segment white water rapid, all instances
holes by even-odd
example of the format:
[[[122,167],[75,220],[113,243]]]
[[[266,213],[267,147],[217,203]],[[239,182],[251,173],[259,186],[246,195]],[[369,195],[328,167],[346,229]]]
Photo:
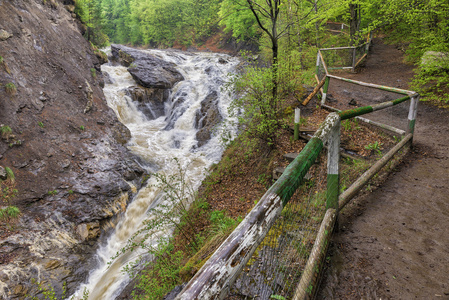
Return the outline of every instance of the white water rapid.
[[[201,108],[200,102],[212,91],[216,91],[219,96],[219,108],[224,120],[227,118],[227,110],[230,100],[226,92],[221,92],[221,88],[226,79],[227,74],[234,71],[238,63],[238,59],[223,54],[205,53],[189,53],[154,50],[149,50],[150,53],[168,61],[174,62],[185,79],[174,86],[171,96],[174,100],[168,101],[165,107],[166,116],[170,116],[172,109],[172,102],[176,102],[176,95],[184,94],[185,100],[182,104],[177,106],[179,117],[175,120],[166,120],[165,115],[155,120],[149,120],[137,109],[137,105],[125,93],[125,88],[136,84],[125,67],[105,65],[101,69],[109,74],[113,83],[105,86],[104,91],[108,104],[116,113],[120,121],[130,129],[133,137],[127,147],[151,166],[150,172],[162,172],[168,175],[179,171],[173,158],[178,158],[182,167],[187,168],[187,178],[195,189],[199,186],[211,164],[219,161],[223,152],[223,148],[219,141],[221,137],[217,134],[205,145],[196,149],[194,121],[196,111]],[[150,178],[148,185],[139,192],[116,227],[115,231],[109,238],[106,245],[101,246],[97,252],[97,264],[90,274],[87,283],[81,285],[74,298],[81,298],[85,288],[89,291],[89,299],[115,299],[129,281],[128,275],[121,270],[124,266],[135,259],[140,254],[137,250],[130,254],[122,255],[109,266],[108,262],[126,243],[129,238],[139,229],[143,220],[149,217],[147,212],[154,204],[158,191],[153,187],[155,180]],[[229,63],[219,64],[220,57]]]

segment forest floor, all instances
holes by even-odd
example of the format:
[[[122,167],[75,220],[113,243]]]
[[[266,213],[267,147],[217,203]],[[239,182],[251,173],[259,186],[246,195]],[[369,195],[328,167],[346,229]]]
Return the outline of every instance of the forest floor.
[[[329,253],[330,259],[325,269],[317,299],[449,299],[449,154],[449,133],[447,126],[449,111],[420,101],[412,150],[384,183],[370,193],[366,193],[353,200],[340,214],[339,221],[340,230],[333,235]],[[403,53],[394,46],[385,44],[381,39],[375,39],[364,67],[355,74],[346,74],[345,77],[367,82],[407,89],[413,75],[413,66],[404,63]],[[329,92],[335,100],[329,104],[339,108],[349,108],[348,101],[354,98],[359,106],[378,103],[392,99],[394,95],[334,80],[331,80]],[[408,105],[399,106],[377,112],[372,115],[373,119],[404,129],[407,118]]]

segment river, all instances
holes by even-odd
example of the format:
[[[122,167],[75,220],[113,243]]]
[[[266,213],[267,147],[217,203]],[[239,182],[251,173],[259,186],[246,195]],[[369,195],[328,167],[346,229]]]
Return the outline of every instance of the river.
[[[124,89],[136,84],[126,68],[121,66],[103,65],[102,70],[110,75],[112,83],[105,85],[104,92],[109,106],[114,110],[120,121],[130,129],[132,137],[128,145],[129,149],[144,160],[148,166],[148,172],[160,172],[168,176],[179,171],[174,158],[178,159],[181,165],[186,171],[187,178],[192,187],[198,188],[205,176],[209,167],[220,160],[223,150],[220,134],[215,134],[209,142],[198,148],[195,136],[197,131],[194,126],[195,115],[205,97],[215,90],[219,97],[219,110],[225,121],[228,117],[227,110],[231,100],[229,95],[222,88],[228,74],[234,72],[240,60],[224,54],[208,53],[189,53],[174,51],[148,50],[149,53],[167,61],[174,62],[185,79],[174,86],[169,100],[165,106],[165,115],[154,120],[148,120],[137,108],[137,103],[127,96]],[[91,272],[86,283],[81,285],[75,296],[79,298],[85,289],[89,291],[89,299],[115,299],[131,279],[122,269],[125,265],[135,260],[143,251],[134,251],[121,256],[110,264],[111,259],[126,243],[129,238],[141,227],[142,221],[149,217],[148,210],[156,204],[159,192],[155,186],[155,177],[149,179],[148,184],[140,190],[128,207],[126,212],[105,244],[100,246],[96,254],[97,264]],[[187,99],[180,105],[173,105],[181,95]],[[172,229],[168,229],[160,235],[169,235]]]

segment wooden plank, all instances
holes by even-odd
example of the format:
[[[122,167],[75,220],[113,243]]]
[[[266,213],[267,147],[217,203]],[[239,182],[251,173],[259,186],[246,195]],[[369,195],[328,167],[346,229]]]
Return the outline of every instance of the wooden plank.
[[[357,67],[362,60],[366,57],[367,57],[367,53],[366,53],[356,62],[355,67]]]
[[[307,105],[311,99],[315,96],[324,84],[326,79],[326,77],[324,77],[322,81],[316,86],[312,92],[302,103],[303,106]]]

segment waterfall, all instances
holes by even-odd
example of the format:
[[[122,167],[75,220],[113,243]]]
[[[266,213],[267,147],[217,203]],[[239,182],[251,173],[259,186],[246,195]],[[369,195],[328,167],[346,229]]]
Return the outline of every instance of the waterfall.
[[[182,167],[186,169],[186,174],[189,182],[196,190],[204,178],[209,167],[220,160],[223,150],[219,134],[213,135],[210,141],[201,147],[197,147],[195,123],[195,116],[206,96],[212,92],[217,93],[219,110],[224,120],[228,118],[227,109],[231,99],[222,89],[223,83],[227,80],[226,75],[234,72],[239,60],[224,54],[206,53],[188,53],[172,51],[148,50],[150,54],[174,63],[185,79],[174,86],[171,95],[171,99],[165,104],[165,115],[153,120],[148,120],[143,113],[138,110],[137,104],[126,93],[124,89],[136,84],[125,67],[119,66],[103,65],[101,69],[109,74],[112,84],[105,84],[104,91],[108,104],[115,112],[120,121],[130,129],[132,136],[127,148],[143,159],[150,166],[148,172],[161,172],[167,175],[178,172],[178,167],[172,158],[178,158]],[[148,210],[157,204],[158,192],[154,186],[156,182],[154,178],[150,178],[147,186],[141,189],[132,202],[105,245],[101,245],[96,254],[97,264],[90,274],[86,283],[81,285],[75,294],[75,298],[81,298],[85,288],[89,291],[89,299],[115,299],[130,280],[127,274],[121,271],[123,267],[137,258],[141,252],[135,251],[121,256],[108,266],[110,260],[126,243],[129,238],[140,228],[142,221],[149,217]],[[171,234],[168,228],[162,235]],[[179,103],[181,94],[183,102]]]

